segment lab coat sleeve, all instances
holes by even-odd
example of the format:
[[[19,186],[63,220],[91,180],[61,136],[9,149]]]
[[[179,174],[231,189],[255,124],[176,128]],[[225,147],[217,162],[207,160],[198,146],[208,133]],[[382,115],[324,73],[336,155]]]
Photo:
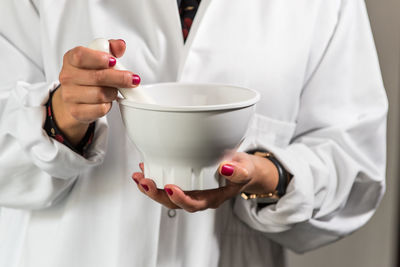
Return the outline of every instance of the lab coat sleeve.
[[[1,53],[0,76],[0,206],[13,208],[30,209],[41,209],[51,205],[68,192],[79,174],[96,165],[101,163],[105,153],[107,134],[107,125],[104,118],[97,122],[93,143],[86,158],[82,157],[48,136],[42,127],[45,119],[45,109],[44,104],[48,101],[49,93],[58,85],[58,81],[47,81],[51,79],[45,75],[41,50],[41,39],[39,15],[33,1],[7,1],[0,2],[0,49]]]
[[[365,224],[374,213],[385,191],[386,137],[386,120],[388,104],[380,73],[378,61],[364,2],[360,0],[344,0],[339,11],[336,27],[318,63],[307,79],[302,91],[295,133],[289,145],[285,147],[271,145],[261,140],[256,140],[257,146],[271,151],[293,176],[286,193],[276,204],[258,210],[256,203],[244,200],[239,197],[235,199],[234,210],[238,217],[249,226],[264,233],[267,237],[296,252],[304,252],[336,240],[351,233]]]

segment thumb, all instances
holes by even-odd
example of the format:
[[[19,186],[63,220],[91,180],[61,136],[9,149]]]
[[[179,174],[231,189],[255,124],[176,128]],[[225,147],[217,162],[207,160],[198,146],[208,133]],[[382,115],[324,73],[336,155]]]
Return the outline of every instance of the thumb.
[[[234,183],[240,184],[244,184],[248,182],[250,180],[249,173],[247,169],[241,166],[235,164],[231,162],[222,162],[219,167],[219,173],[225,178],[230,181]]]
[[[126,44],[124,40],[120,39],[110,39],[109,41],[110,47],[110,51],[116,58],[122,57],[125,52],[126,48]]]

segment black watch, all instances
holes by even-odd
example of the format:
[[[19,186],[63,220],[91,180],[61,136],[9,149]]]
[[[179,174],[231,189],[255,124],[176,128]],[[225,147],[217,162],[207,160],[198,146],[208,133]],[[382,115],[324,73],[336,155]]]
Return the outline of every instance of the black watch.
[[[281,164],[275,157],[271,152],[263,150],[254,149],[246,152],[249,154],[251,154],[269,159],[276,167],[278,172],[278,184],[274,192],[269,193],[265,194],[248,194],[243,192],[241,195],[244,199],[256,199],[260,203],[266,203],[270,204],[275,203],[279,200],[279,198],[285,194],[287,186],[291,178],[291,174],[285,170],[285,169]]]

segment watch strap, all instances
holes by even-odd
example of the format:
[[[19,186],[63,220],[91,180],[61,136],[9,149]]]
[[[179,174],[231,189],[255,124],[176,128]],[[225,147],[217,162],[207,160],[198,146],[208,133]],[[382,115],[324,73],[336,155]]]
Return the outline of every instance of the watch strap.
[[[244,192],[241,194],[242,198],[251,200],[256,199],[258,203],[262,203],[269,204],[275,203],[286,193],[286,189],[291,177],[291,176],[271,152],[263,150],[254,149],[254,150],[247,151],[247,153],[266,158],[272,162],[276,168],[278,172],[278,183],[276,188],[274,192],[263,194],[249,194]]]

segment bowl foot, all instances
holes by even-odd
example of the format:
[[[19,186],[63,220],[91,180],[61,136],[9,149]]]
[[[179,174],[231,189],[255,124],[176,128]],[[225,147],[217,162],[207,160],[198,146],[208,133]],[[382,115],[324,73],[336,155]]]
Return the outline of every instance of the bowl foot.
[[[201,168],[196,168],[180,166],[168,167],[162,166],[158,164],[148,163],[144,163],[144,172],[146,177],[153,179],[157,186],[159,188],[163,189],[165,185],[170,184],[174,184],[178,186],[185,191],[199,190],[214,189],[220,187],[221,183],[220,182],[221,179],[217,171],[218,165]]]

